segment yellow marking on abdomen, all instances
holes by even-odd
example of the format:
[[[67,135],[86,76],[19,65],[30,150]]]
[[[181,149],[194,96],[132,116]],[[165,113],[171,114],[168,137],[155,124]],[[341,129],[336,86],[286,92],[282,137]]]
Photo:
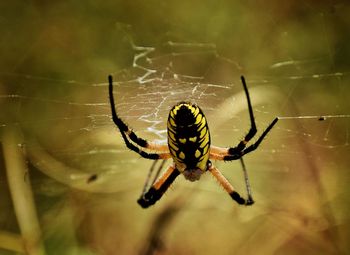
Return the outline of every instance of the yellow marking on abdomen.
[[[202,118],[200,126],[199,125],[198,130],[202,130],[200,129],[203,128],[206,124],[206,119],[204,118]]]
[[[185,144],[187,139],[185,138],[179,138],[179,142]]]
[[[198,158],[201,156],[201,152],[197,149],[195,153],[195,157]]]
[[[171,140],[168,141],[170,147],[171,147],[175,150],[177,151],[179,149],[176,143],[175,143]]]
[[[171,153],[173,157],[176,157],[176,151],[172,148],[171,147],[169,148]]]
[[[176,141],[175,136],[172,132],[168,132],[168,136],[174,141]]]
[[[176,127],[176,125],[173,119],[174,118],[169,118],[170,124],[175,127]]]
[[[181,151],[179,154],[179,156],[181,159],[185,159],[185,154]]]
[[[168,130],[169,130],[174,133],[175,133],[175,130],[174,130],[172,125],[171,124],[169,120],[167,123],[167,126]]]
[[[208,144],[204,147],[203,152],[203,154],[207,154],[208,152],[209,144]]]
[[[198,137],[203,138],[206,133],[207,129],[205,126],[200,132],[200,136]]]
[[[194,142],[198,141],[197,140],[197,137],[195,136],[196,137],[191,137],[190,136],[189,141]]]
[[[196,166],[203,171],[205,171],[207,166],[207,162],[209,158],[209,157],[208,153],[207,155],[203,155],[200,159]]]
[[[199,147],[202,148],[203,148],[208,144],[209,140],[207,137],[204,137],[204,138]]]
[[[200,123],[203,117],[203,115],[202,114],[198,114],[196,118],[195,123],[196,125]]]

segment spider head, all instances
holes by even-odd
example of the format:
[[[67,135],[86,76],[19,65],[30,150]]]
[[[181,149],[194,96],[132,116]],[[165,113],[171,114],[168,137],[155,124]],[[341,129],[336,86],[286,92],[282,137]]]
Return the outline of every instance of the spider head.
[[[205,171],[203,171],[199,168],[190,169],[186,168],[182,173],[184,175],[185,179],[186,179],[193,182],[194,181],[195,181],[199,180],[201,176],[204,172]]]

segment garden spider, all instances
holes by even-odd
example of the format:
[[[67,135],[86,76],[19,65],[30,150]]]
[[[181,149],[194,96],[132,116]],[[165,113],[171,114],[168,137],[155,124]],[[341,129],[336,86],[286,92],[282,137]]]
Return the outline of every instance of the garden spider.
[[[143,193],[137,201],[142,208],[146,208],[156,203],[163,195],[179,174],[183,174],[186,179],[192,181],[199,180],[200,176],[207,171],[213,175],[228,193],[238,204],[249,205],[254,203],[251,194],[247,175],[242,157],[246,154],[253,151],[258,147],[265,137],[277,122],[278,118],[274,119],[257,140],[256,142],[247,147],[247,143],[254,137],[257,131],[249,94],[245,80],[243,76],[241,78],[247,101],[251,125],[250,129],[244,139],[240,141],[236,147],[223,148],[211,145],[209,130],[206,118],[201,109],[195,104],[187,102],[181,102],[172,107],[169,113],[167,124],[167,132],[168,144],[158,144],[144,140],[136,135],[119,117],[116,112],[113,91],[113,78],[109,74],[109,96],[111,107],[113,121],[118,127],[127,147],[137,153],[144,158],[155,160],[162,159],[173,159],[173,163],[162,175],[159,179],[154,182],[147,192]],[[248,199],[242,198],[239,194],[215,166],[211,163],[210,159],[215,160],[228,161],[240,159],[243,167],[248,194]]]

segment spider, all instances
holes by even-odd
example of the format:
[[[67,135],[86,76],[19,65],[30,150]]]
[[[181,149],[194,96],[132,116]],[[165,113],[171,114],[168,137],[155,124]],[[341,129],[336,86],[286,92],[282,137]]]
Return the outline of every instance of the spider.
[[[188,181],[196,181],[200,179],[201,175],[208,171],[215,177],[234,201],[241,205],[252,205],[254,202],[251,193],[247,175],[242,157],[258,148],[265,137],[277,122],[278,118],[274,119],[253,144],[247,146],[247,143],[254,137],[257,132],[254,116],[249,94],[245,80],[242,75],[241,78],[247,101],[251,125],[249,130],[244,139],[239,142],[237,146],[233,147],[224,148],[211,145],[210,135],[207,120],[201,108],[195,104],[188,102],[180,102],[174,106],[170,110],[167,122],[167,144],[159,144],[151,142],[137,136],[133,130],[119,117],[116,111],[113,92],[113,78],[110,74],[108,77],[109,85],[109,96],[113,121],[119,129],[122,136],[127,147],[139,154],[143,158],[155,160],[162,159],[164,160],[172,158],[174,162],[167,169],[137,201],[142,208],[147,208],[157,202],[177,177],[182,173]],[[215,166],[211,162],[211,160],[228,161],[236,160],[240,159],[244,171],[246,184],[248,195],[247,199],[242,198],[229,182]]]

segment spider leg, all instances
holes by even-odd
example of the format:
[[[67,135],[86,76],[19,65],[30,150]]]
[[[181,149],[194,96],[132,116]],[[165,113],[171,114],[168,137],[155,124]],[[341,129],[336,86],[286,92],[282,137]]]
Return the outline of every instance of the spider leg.
[[[117,114],[115,107],[113,92],[113,78],[110,74],[108,77],[109,83],[109,96],[111,108],[113,122],[116,124],[120,131],[126,145],[130,149],[136,152],[140,155],[145,158],[152,159],[166,159],[171,157],[171,156],[167,149],[164,145],[158,145],[153,143],[149,143],[145,140],[137,136],[127,125],[127,124],[122,121]],[[132,142],[143,148],[158,150],[165,152],[166,153],[150,153],[146,152],[129,141],[128,136]]]
[[[250,184],[248,176],[248,173],[245,166],[243,159],[243,157],[241,157],[240,160],[242,167],[244,175],[244,178],[246,186],[247,193],[248,199],[247,199],[250,204],[253,204],[254,202],[253,198],[252,197],[251,187]]]
[[[212,146],[210,153],[210,158],[216,160],[222,160],[229,161],[239,159],[244,155],[256,149],[277,122],[279,118],[275,118],[265,130],[255,143],[246,148],[247,143],[254,137],[257,132],[253,110],[251,103],[249,92],[246,84],[244,76],[241,76],[242,84],[246,95],[248,106],[249,115],[250,117],[251,127],[249,131],[245,137],[239,143],[236,147],[224,148]]]
[[[152,205],[156,203],[162,196],[180,173],[178,169],[175,168],[175,166],[170,166],[160,178],[154,183],[150,189],[137,200],[138,204],[143,208],[147,208]]]
[[[251,125],[250,129],[247,134],[241,142],[237,145],[237,149],[240,150],[244,149],[246,145],[254,136],[257,132],[253,110],[251,102],[249,93],[245,80],[244,76],[241,76],[241,79],[244,90],[246,96],[248,107],[249,114]]]
[[[227,151],[227,155],[222,155],[224,161],[229,161],[239,159],[244,155],[248,153],[253,151],[258,148],[258,147],[266,136],[271,130],[278,120],[278,117],[276,117],[264,131],[255,143],[254,143],[248,147],[243,149],[239,148],[239,144],[237,147],[229,148]]]
[[[152,174],[158,161],[159,160],[154,160],[150,169],[144,185],[141,195],[142,198],[144,195],[150,187],[149,184],[151,183],[152,186],[158,178],[160,173],[163,168],[164,164],[165,164],[166,160],[162,160],[162,161],[155,174],[153,178],[152,182],[151,182],[150,181]]]
[[[251,145],[242,151],[242,155],[244,155],[248,153],[253,151],[258,148],[258,147],[261,143],[265,137],[270,131],[277,122],[278,121],[278,117],[276,117],[265,130],[255,143]]]
[[[231,197],[234,200],[239,204],[244,205],[252,205],[254,202],[249,195],[247,200],[241,197],[239,193],[236,191],[235,191],[233,187],[229,182],[221,173],[216,167],[211,164],[208,169],[210,172],[216,179],[220,184],[227,192]]]
[[[252,106],[248,89],[245,80],[244,76],[241,76],[241,79],[243,87],[246,97],[247,101],[250,120],[251,126],[248,132],[244,138],[244,139],[240,141],[238,145],[236,147],[228,148],[229,149],[212,146],[211,150],[210,155],[211,158],[217,160],[231,160],[229,159],[224,159],[224,156],[229,155],[239,155],[241,151],[245,149],[247,143],[254,137],[257,132],[253,110]],[[238,158],[234,158],[234,159],[238,159],[239,157]]]

